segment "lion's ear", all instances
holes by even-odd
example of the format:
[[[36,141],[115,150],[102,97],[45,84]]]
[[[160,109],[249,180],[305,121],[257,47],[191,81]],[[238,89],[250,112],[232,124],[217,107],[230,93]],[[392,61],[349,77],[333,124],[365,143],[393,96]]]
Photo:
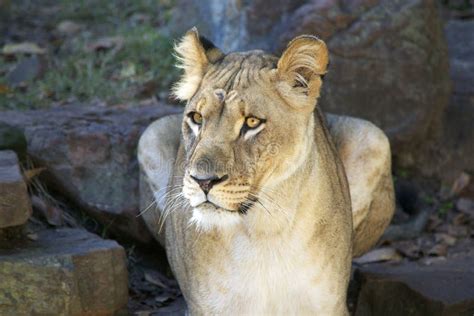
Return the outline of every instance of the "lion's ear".
[[[175,46],[175,51],[178,62],[177,67],[182,68],[184,72],[180,80],[173,87],[173,93],[179,100],[187,100],[191,98],[197,90],[208,65],[215,62],[223,57],[224,55],[213,43],[204,37],[199,36],[197,29],[194,27],[185,34],[182,38]]]
[[[313,109],[320,92],[322,82],[321,77],[326,73],[328,62],[328,50],[325,43],[321,40],[314,36],[306,35],[302,35],[292,40],[288,45],[278,62],[277,69],[279,83],[278,86],[280,91],[290,104],[297,108],[305,107],[309,106]]]

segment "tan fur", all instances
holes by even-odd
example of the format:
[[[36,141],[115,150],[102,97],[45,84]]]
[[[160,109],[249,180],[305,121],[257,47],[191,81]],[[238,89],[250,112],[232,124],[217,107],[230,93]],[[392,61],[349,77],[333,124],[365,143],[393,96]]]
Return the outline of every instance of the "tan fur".
[[[347,315],[346,294],[353,254],[359,255],[374,245],[390,220],[393,210],[393,191],[390,174],[390,151],[386,137],[378,128],[365,121],[328,115],[328,126],[316,103],[327,64],[327,48],[323,42],[311,36],[299,37],[292,41],[280,59],[260,51],[221,55],[216,48],[201,46],[197,30],[191,30],[177,47],[186,72],[174,93],[187,102],[184,116],[172,116],[154,122],[141,137],[138,152],[141,171],[141,201],[144,208],[155,201],[158,207],[152,207],[144,212],[147,225],[165,247],[170,263],[192,315],[233,314]],[[193,177],[204,178],[210,176],[226,179],[213,187],[206,196]],[[245,119],[249,116],[267,120],[255,130],[242,129]],[[202,126],[195,125],[190,117],[192,112],[199,112],[203,118]],[[355,232],[353,245],[353,219]]]

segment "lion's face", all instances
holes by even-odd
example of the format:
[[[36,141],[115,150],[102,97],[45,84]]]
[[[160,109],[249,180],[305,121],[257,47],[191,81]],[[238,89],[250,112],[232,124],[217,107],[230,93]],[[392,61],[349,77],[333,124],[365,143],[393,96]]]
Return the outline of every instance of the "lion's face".
[[[290,175],[302,164],[309,136],[308,130],[312,128],[312,113],[321,82],[318,76],[309,80],[302,75],[295,80],[289,77],[282,77],[281,66],[277,58],[259,51],[253,51],[245,53],[233,53],[225,56],[207,43],[208,47],[206,51],[197,33],[188,33],[176,50],[183,58],[185,74],[176,91],[177,95],[188,101],[185,109],[182,130],[186,155],[185,170],[183,181],[183,194],[194,209],[194,220],[203,227],[222,226],[239,222],[247,212],[251,212],[254,205],[265,201],[264,189],[269,183],[275,185]],[[199,50],[191,56],[198,59],[200,53],[206,65],[199,70],[199,64],[195,59],[191,64],[192,70],[186,64],[186,53],[190,55],[191,39]],[[196,77],[196,73],[200,73],[199,81],[191,76]],[[187,50],[183,52],[183,44]]]

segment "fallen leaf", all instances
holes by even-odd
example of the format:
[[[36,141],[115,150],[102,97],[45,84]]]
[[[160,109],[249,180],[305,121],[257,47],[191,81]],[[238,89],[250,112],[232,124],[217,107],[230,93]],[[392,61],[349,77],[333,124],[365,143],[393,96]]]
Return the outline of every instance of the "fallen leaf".
[[[454,237],[448,234],[444,233],[436,233],[435,236],[435,241],[438,243],[443,243],[449,246],[451,246],[455,245],[457,239]]]
[[[33,241],[36,241],[38,238],[38,234],[34,233],[29,233],[28,235],[27,233],[27,238]]]
[[[27,54],[44,54],[46,50],[42,48],[40,48],[37,44],[29,42],[22,42],[24,43],[12,44],[7,44],[3,47],[2,52],[3,55],[8,55]]]
[[[0,84],[0,94],[7,94],[11,92],[10,88],[6,85],[2,84]]]
[[[173,298],[173,295],[171,295],[168,293],[163,293],[155,297],[155,300],[160,303],[163,303]]]
[[[467,226],[453,225],[448,225],[448,228],[447,233],[455,237],[464,237],[469,235],[469,230]]]
[[[398,254],[397,250],[391,247],[383,247],[381,248],[375,249],[371,251],[370,251],[362,256],[353,260],[355,263],[359,264],[363,264],[379,262],[388,261],[397,261],[401,260],[401,256]]]
[[[459,198],[456,203],[456,207],[459,211],[472,217],[474,217],[474,200],[467,198]]]
[[[441,225],[443,224],[443,221],[438,217],[440,216],[435,215],[431,215],[429,218],[428,225],[427,223],[426,231],[430,232],[433,231]]]
[[[23,173],[25,180],[27,183],[31,182],[31,180],[43,172],[47,168],[41,167],[39,168],[29,169],[24,171]]]
[[[136,67],[134,63],[128,63],[121,69],[120,74],[120,78],[125,79],[132,77],[136,75]]]
[[[158,273],[154,271],[147,271],[144,273],[144,277],[146,281],[154,285],[158,286],[162,288],[168,288],[168,287],[164,282],[160,280],[160,277]]]
[[[459,213],[461,214],[457,214],[452,220],[453,225],[463,225],[469,222],[469,219],[467,215],[463,213]]]
[[[120,50],[123,47],[124,43],[124,38],[120,36],[117,36],[113,37],[104,37],[97,40],[91,43],[86,47],[86,51],[91,52],[103,51],[106,50],[113,49],[116,51]]]
[[[408,258],[412,259],[416,259],[421,258],[423,254],[420,246],[415,243],[416,242],[409,240],[411,241],[407,241],[397,242],[394,246],[402,255]]]
[[[82,25],[75,22],[69,20],[65,20],[65,21],[60,22],[57,27],[57,31],[65,35],[71,35],[76,33],[80,31],[82,27]]]
[[[462,172],[454,182],[449,193],[449,197],[453,197],[459,194],[462,190],[468,186],[471,178],[470,175],[465,172]]]
[[[442,256],[446,256],[448,246],[445,244],[438,244],[434,246],[426,253],[430,256],[438,256],[436,257]]]

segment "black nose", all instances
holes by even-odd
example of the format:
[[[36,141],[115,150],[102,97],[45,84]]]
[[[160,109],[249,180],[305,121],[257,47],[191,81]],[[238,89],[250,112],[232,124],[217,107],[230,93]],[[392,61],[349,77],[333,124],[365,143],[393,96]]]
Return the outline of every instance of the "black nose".
[[[218,178],[220,177],[215,176],[207,178],[200,178],[191,175],[191,179],[192,177],[199,185],[206,195],[210,190],[211,190],[213,186],[224,181],[228,179],[228,175],[223,175],[225,176]]]

